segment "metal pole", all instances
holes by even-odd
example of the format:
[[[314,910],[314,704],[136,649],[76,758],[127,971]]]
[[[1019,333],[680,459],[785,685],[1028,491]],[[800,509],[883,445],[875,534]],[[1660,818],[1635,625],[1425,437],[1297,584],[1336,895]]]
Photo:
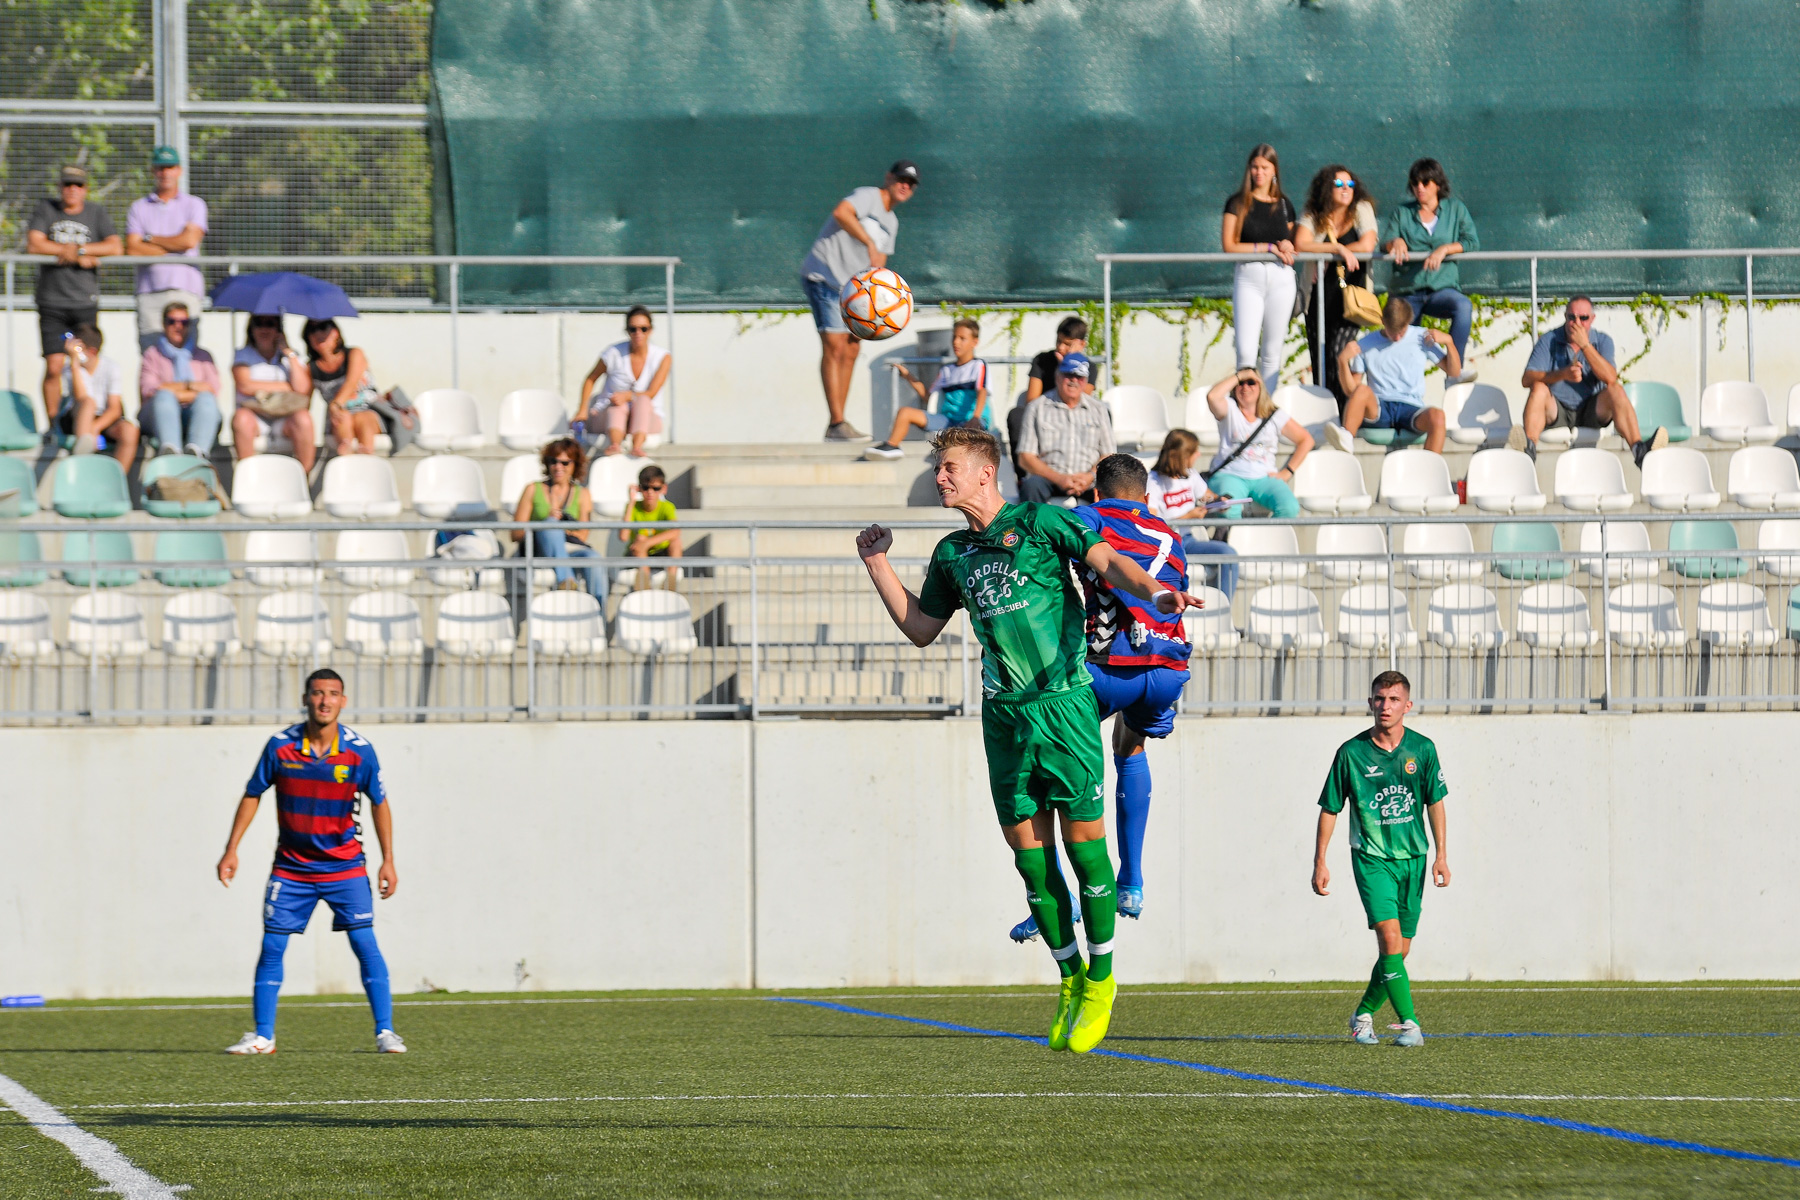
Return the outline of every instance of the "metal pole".
[[[5,305],[7,326],[6,331],[6,367],[7,386],[10,391],[16,387],[14,374],[15,364],[15,351],[13,326],[15,303],[15,263],[9,262],[5,264]]]
[[[460,300],[460,263],[452,262],[449,269],[450,287],[450,327],[452,388],[460,387],[458,324]]]
[[[98,685],[97,680],[97,651],[99,630],[101,619],[97,604],[98,580],[97,535],[93,522],[89,521],[86,525],[90,565],[89,593],[89,674],[87,708],[90,720],[96,720],[100,707],[97,702]]]
[[[972,628],[965,609],[963,626],[960,641],[962,692],[962,716],[967,717],[971,716],[970,697],[970,661],[969,644],[972,637]]]
[[[1317,278],[1316,301],[1318,310],[1317,317],[1317,341],[1316,370],[1313,382],[1315,386],[1326,387],[1327,359],[1329,352],[1326,334],[1326,287],[1325,282],[1326,264],[1322,261],[1315,264]]]
[[[1104,325],[1103,342],[1106,358],[1103,369],[1106,386],[1110,388],[1112,380],[1112,367],[1114,356],[1114,348],[1112,342],[1111,319],[1112,299],[1111,295],[1112,263],[1107,259],[1103,264],[1103,319]]]
[[[668,377],[665,383],[668,398],[666,408],[668,420],[665,436],[667,442],[675,443],[676,395],[676,376],[679,370],[673,359],[673,338],[675,314],[675,285],[674,281],[675,265],[668,262],[665,266],[665,348],[670,356]]]
[[[309,616],[309,647],[313,671],[319,669],[319,649],[320,633],[318,619],[321,604],[320,591],[320,581],[322,573],[320,568],[319,531],[316,529],[309,531],[313,562],[311,598],[312,606]]]
[[[1397,670],[1397,638],[1392,601],[1392,591],[1396,590],[1393,583],[1396,578],[1392,537],[1393,529],[1392,524],[1385,524],[1384,529],[1384,540],[1387,550],[1387,577],[1386,584],[1390,591],[1387,603],[1389,614],[1389,670]]]
[[[186,36],[186,0],[160,0],[155,18],[158,24],[158,95],[162,138],[165,143],[174,147],[189,171],[187,130],[182,110],[188,99]]]
[[[1601,557],[1600,561],[1603,605],[1602,611],[1603,667],[1602,693],[1600,698],[1602,711],[1610,711],[1611,673],[1612,664],[1609,589],[1610,575],[1608,556],[1609,546],[1608,524],[1603,512],[1600,517]],[[1621,571],[1621,586],[1625,583],[1626,571]]]
[[[1708,343],[1709,301],[1703,298],[1700,303],[1699,330],[1699,346],[1697,358],[1698,368],[1698,380],[1697,393],[1703,396],[1708,380]]]
[[[758,704],[760,676],[759,657],[759,599],[757,581],[757,529],[753,525],[748,531],[749,569],[750,575],[750,651],[751,655],[750,674],[750,716],[753,721],[757,719],[759,711]]]
[[[523,593],[526,602],[525,607],[527,634],[527,703],[526,708],[528,719],[535,719],[535,636],[531,614],[535,573],[535,528],[528,525],[525,535],[525,575]],[[455,278],[453,265],[452,283],[454,295]]]
[[[1538,271],[1538,260],[1534,257],[1529,262],[1531,300],[1530,307],[1530,332],[1534,345],[1538,336],[1539,316]]]
[[[1746,340],[1747,366],[1747,378],[1749,382],[1755,383],[1755,361],[1753,335],[1753,302],[1754,296],[1753,273],[1753,256],[1746,255],[1745,260]]]

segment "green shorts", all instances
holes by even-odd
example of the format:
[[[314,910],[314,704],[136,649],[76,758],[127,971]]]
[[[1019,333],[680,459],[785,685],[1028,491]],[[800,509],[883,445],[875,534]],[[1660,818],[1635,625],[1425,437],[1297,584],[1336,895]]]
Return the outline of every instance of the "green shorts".
[[[987,700],[981,713],[991,792],[999,822],[1006,827],[1029,819],[1042,809],[1061,806],[1072,821],[1098,820],[1104,816],[1104,753],[1097,702],[1090,687],[1082,686],[1020,702]]]
[[[1408,938],[1415,936],[1419,918],[1427,866],[1426,856],[1392,860],[1372,857],[1353,850],[1351,856],[1354,878],[1370,927],[1383,920],[1399,920],[1401,936]]]

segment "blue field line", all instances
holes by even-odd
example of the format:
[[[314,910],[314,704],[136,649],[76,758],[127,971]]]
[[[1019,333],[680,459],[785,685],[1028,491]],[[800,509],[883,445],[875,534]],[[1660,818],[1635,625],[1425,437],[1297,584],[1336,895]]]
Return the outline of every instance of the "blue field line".
[[[1513,1031],[1509,1032],[1433,1032],[1431,1039],[1655,1039],[1736,1038],[1785,1038],[1800,1037],[1800,1032],[1766,1031],[1733,1032],[1729,1031],[1664,1032],[1558,1032]],[[1287,1042],[1342,1041],[1345,1035],[1313,1033],[1269,1033],[1265,1034],[1183,1035],[1116,1037],[1111,1040],[1153,1042],[1158,1041],[1216,1043],[1241,1042]]]
[[[1763,1154],[1650,1135],[1619,1128],[1546,1116],[1454,1103],[1436,1099],[1348,1087],[1253,1072],[1246,1072],[1204,1063],[1097,1048],[1092,1055],[1122,1060],[1181,1068],[1229,1078],[1357,1098],[1385,1101],[1420,1108],[1510,1120],[1656,1148],[1678,1150],[1720,1158],[1800,1168],[1800,1159]],[[771,1000],[968,1034],[1046,1045],[1043,1037],[871,1010],[832,1002],[794,997],[770,997]]]

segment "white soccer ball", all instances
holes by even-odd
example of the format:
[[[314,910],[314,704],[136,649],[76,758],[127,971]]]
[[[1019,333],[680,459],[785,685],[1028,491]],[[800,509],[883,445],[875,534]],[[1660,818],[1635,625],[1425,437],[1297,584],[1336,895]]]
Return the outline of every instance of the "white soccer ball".
[[[852,335],[862,340],[884,340],[901,332],[909,322],[912,314],[912,295],[909,285],[893,270],[884,267],[870,269],[853,276],[841,291],[841,311],[845,322]]]

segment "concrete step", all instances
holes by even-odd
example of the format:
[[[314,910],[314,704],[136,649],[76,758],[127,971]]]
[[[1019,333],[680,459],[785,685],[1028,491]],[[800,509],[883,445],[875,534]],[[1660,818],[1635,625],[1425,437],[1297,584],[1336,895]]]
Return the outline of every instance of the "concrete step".
[[[717,459],[697,463],[693,468],[697,485],[704,490],[727,485],[776,487],[843,485],[908,485],[919,470],[916,462],[907,471],[905,462],[885,461],[843,461],[736,459]]]
[[[703,484],[695,489],[696,507],[710,514],[721,508],[776,504],[785,499],[793,501],[796,506],[789,519],[796,519],[804,512],[823,515],[843,506],[905,504],[906,493],[903,486],[890,483],[837,483],[813,485],[769,482],[752,484]]]

